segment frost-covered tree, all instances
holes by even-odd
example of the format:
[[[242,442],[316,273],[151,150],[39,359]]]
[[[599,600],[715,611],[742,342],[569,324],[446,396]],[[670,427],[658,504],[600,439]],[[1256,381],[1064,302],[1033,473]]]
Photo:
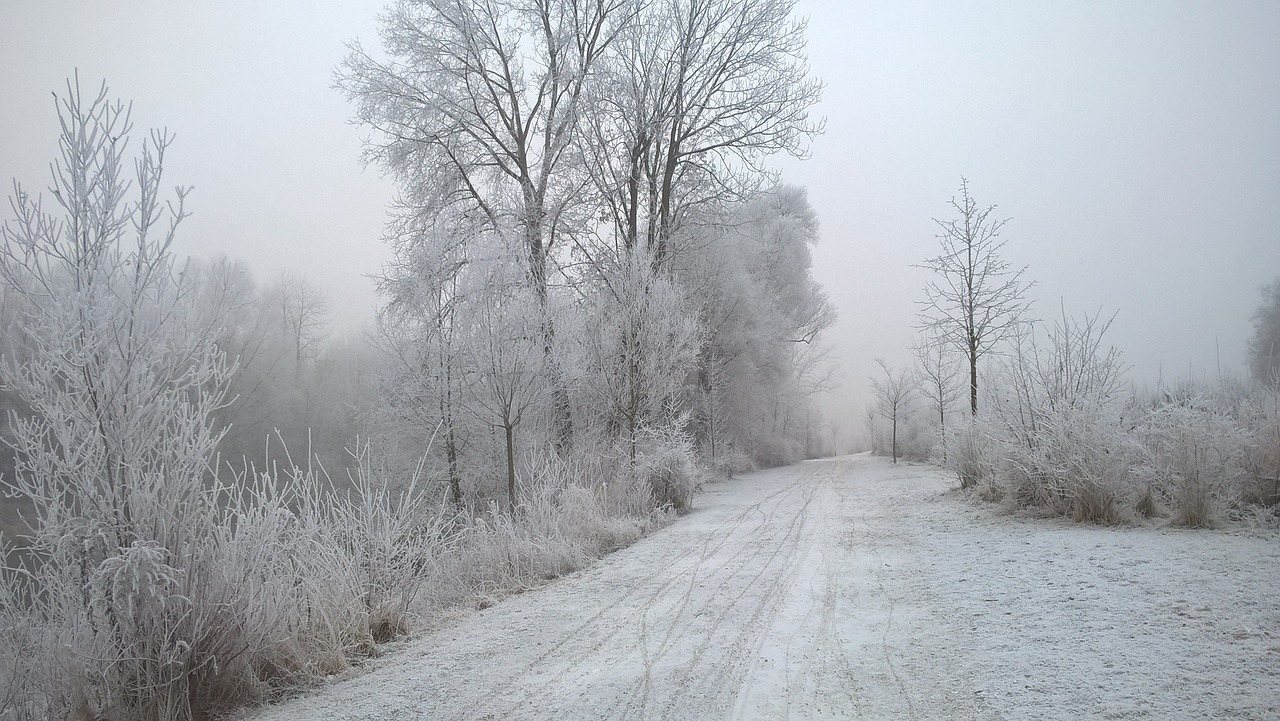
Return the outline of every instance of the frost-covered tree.
[[[778,150],[802,156],[805,142],[818,128],[807,115],[821,88],[806,76],[802,22],[791,21],[794,0],[663,0],[659,2],[504,0],[480,4],[450,0],[400,0],[382,17],[383,60],[353,45],[337,81],[355,105],[358,119],[375,130],[365,157],[389,170],[401,189],[388,235],[396,254],[382,289],[389,302],[381,331],[398,368],[390,380],[384,419],[424,440],[445,435],[440,457],[457,498],[497,474],[483,459],[507,445],[483,430],[509,426],[491,402],[488,349],[510,353],[530,338],[511,325],[517,295],[539,312],[522,320],[535,323],[544,356],[527,379],[544,396],[527,408],[547,416],[522,421],[506,476],[517,474],[521,445],[556,447],[562,457],[584,450],[635,459],[645,438],[681,439],[697,427],[775,462],[797,458],[815,421],[807,397],[825,380],[818,336],[832,321],[831,308],[809,274],[817,222],[798,188],[758,192],[771,178],[761,161]],[[494,264],[509,267],[525,289],[488,283]],[[732,273],[720,274],[713,267],[719,255],[732,260]],[[508,341],[504,347],[484,342],[496,327]],[[714,291],[703,280],[713,276],[730,284]],[[455,433],[468,423],[479,432]]]
[[[642,243],[648,246],[656,269],[670,259],[672,238],[680,226],[709,207],[742,199],[768,177],[760,162],[778,151],[803,157],[806,141],[822,129],[809,119],[809,110],[821,96],[821,82],[808,78],[803,21],[792,20],[796,0],[663,0],[638,5],[636,14],[607,49],[600,81],[591,87],[590,122],[583,125],[585,166],[591,174],[621,246],[632,248]]]
[[[542,0],[399,0],[381,17],[381,38],[386,60],[376,60],[355,41],[340,71],[338,85],[355,105],[358,120],[378,131],[366,147],[366,159],[388,169],[399,181],[406,203],[432,217],[448,209],[485,225],[487,230],[516,228],[523,241],[529,284],[540,301],[546,299],[548,259],[555,246],[558,219],[574,195],[574,184],[564,177],[566,165],[575,161],[570,148],[578,126],[584,92],[606,48],[632,13],[630,1],[557,2]]]
[[[97,93],[83,93],[77,78],[57,102],[62,131],[48,202],[16,183],[11,205],[14,217],[0,229],[0,271],[7,297],[18,304],[23,350],[5,359],[4,384],[30,410],[10,419],[17,468],[5,485],[33,508],[31,550],[43,560],[34,574],[27,622],[48,648],[14,648],[52,666],[44,667],[47,717],[92,716],[99,708],[129,718],[189,718],[192,693],[211,660],[201,639],[216,622],[196,591],[202,581],[192,566],[212,531],[213,507],[204,501],[213,458],[222,432],[213,419],[224,403],[232,370],[215,342],[231,300],[219,294],[203,299],[179,278],[171,248],[185,213],[182,187],[167,201],[162,188],[164,157],[173,136],[155,130],[141,143],[130,174],[127,152],[132,136],[129,107],[109,100],[105,83]]]
[[[448,217],[401,235],[392,244],[395,257],[378,279],[378,289],[386,301],[378,316],[378,344],[390,360],[383,369],[381,395],[385,399],[378,414],[384,445],[407,444],[415,461],[434,447],[443,451],[449,497],[455,505],[464,502],[462,471],[464,444],[457,410],[462,399],[463,355],[458,328],[458,311],[465,299],[459,291],[459,278],[468,265],[469,229],[458,219]]]
[[[1025,295],[1032,284],[1023,281],[1024,268],[1015,269],[1000,255],[1006,242],[999,235],[1008,221],[991,218],[995,205],[982,209],[970,194],[967,180],[962,178],[959,199],[952,197],[950,204],[957,214],[956,218],[945,220],[933,219],[941,230],[938,236],[942,253],[917,266],[932,272],[936,276],[926,284],[921,319],[923,327],[962,353],[968,364],[970,411],[976,415],[978,408],[978,367],[981,360],[1016,332],[1030,304]]]
[[[1262,288],[1262,301],[1252,316],[1254,330],[1248,346],[1250,372],[1256,380],[1274,387],[1280,384],[1280,277]]]
[[[132,179],[125,175],[125,152],[132,129],[127,107],[108,101],[105,87],[96,95],[84,95],[76,83],[60,101],[62,158],[54,165],[53,210],[18,186],[12,201],[15,219],[4,225],[0,273],[23,307],[22,325],[29,343],[25,362],[8,367],[5,382],[31,406],[33,414],[16,422],[20,468],[15,481],[23,493],[47,502],[47,511],[87,514],[103,524],[118,547],[162,535],[174,512],[197,492],[220,433],[212,427],[211,414],[221,406],[230,371],[214,341],[230,299],[217,297],[214,308],[196,305],[201,300],[178,280],[171,247],[184,212],[185,189],[178,188],[174,202],[161,199],[162,160],[172,137],[156,131],[143,143]],[[45,527],[61,519],[51,516],[40,520]]]
[[[818,241],[817,219],[801,189],[783,186],[726,209],[720,221],[727,229],[690,244],[676,277],[696,301],[708,336],[701,354],[699,418],[704,429],[714,429],[739,450],[766,464],[796,461],[804,452],[811,396],[828,385],[830,378],[820,337],[835,319],[834,311],[811,274],[811,246]]]
[[[397,179],[406,213],[433,218],[447,211],[482,225],[487,232],[515,233],[522,240],[522,252],[511,260],[524,266],[526,281],[542,313],[540,326],[555,398],[556,444],[567,445],[572,434],[567,394],[554,363],[554,324],[549,311],[549,275],[559,236],[577,229],[567,228],[563,218],[572,215],[581,180],[569,168],[581,155],[572,150],[587,84],[594,78],[601,56],[633,13],[631,0],[557,2],[542,0],[496,0],[480,3],[463,0],[399,0],[382,16],[381,33],[386,60],[375,59],[356,42],[339,72],[338,85],[355,105],[358,119],[377,131],[366,146],[366,160],[383,166]]]
[[[479,419],[502,432],[501,446],[504,454],[508,508],[514,509],[518,503],[516,456],[517,452],[517,434],[529,413],[544,397],[547,390],[543,368],[545,357],[538,331],[538,311],[536,298],[509,273],[510,269],[499,261],[485,264],[466,277],[463,291],[473,303],[466,314],[460,316],[463,322],[465,366],[466,370],[464,404]]]
[[[641,248],[622,256],[620,264],[607,267],[597,280],[594,308],[584,310],[586,329],[583,349],[588,360],[585,382],[589,405],[598,409],[607,434],[624,442],[628,457],[634,460],[640,435],[647,430],[670,427],[678,421],[704,339],[694,303],[669,279],[653,276],[650,256]]]

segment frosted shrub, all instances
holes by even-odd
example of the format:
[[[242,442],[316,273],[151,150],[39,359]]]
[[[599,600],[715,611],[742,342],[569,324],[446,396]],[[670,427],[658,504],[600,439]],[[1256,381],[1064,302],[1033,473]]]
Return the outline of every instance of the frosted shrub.
[[[408,610],[423,583],[423,572],[450,542],[447,529],[455,524],[457,514],[440,499],[431,497],[424,493],[415,476],[403,490],[392,489],[387,478],[374,473],[367,449],[357,452],[357,472],[353,489],[331,505],[332,517],[325,527],[339,531],[330,541],[351,559],[359,579],[360,601],[368,616],[368,629],[372,642],[383,642],[405,631]]]
[[[120,716],[168,719],[178,717],[187,705],[187,677],[194,659],[189,629],[184,627],[192,616],[191,599],[181,595],[183,571],[168,565],[168,551],[153,542],[135,541],[131,546],[104,560],[89,579],[85,589],[90,610],[88,623],[95,631],[102,676],[105,691],[104,706]]]
[[[47,629],[28,611],[37,595],[33,578],[24,566],[0,566],[0,719],[50,718],[56,714],[56,709],[50,707],[47,697],[42,699],[38,679],[53,670],[47,665],[50,658],[45,652],[50,640]],[[4,551],[12,551],[7,547],[0,547]]]
[[[641,482],[631,470],[623,448],[611,455],[596,452],[562,458],[553,453],[533,456],[522,475],[519,502],[513,513],[495,503],[448,519],[436,533],[442,540],[423,569],[422,585],[426,596],[414,607],[427,617],[454,606],[478,602],[483,608],[504,595],[532,588],[548,580],[581,568],[597,557],[629,543],[670,516],[654,509],[655,499],[647,481]]]
[[[648,485],[659,508],[667,507],[679,513],[687,513],[691,508],[693,493],[698,481],[698,473],[693,442],[687,435],[672,427],[664,429],[645,429],[635,461],[634,473],[639,480]]]
[[[1156,408],[1146,416],[1137,431],[1142,447],[1141,472],[1156,497],[1173,509],[1175,523],[1192,527],[1213,527],[1219,524],[1237,504],[1248,484],[1249,436],[1233,419],[1213,406],[1204,397],[1185,399]]]
[[[921,462],[928,461],[936,452],[940,452],[939,431],[937,425],[914,415],[908,417],[904,422],[900,422],[898,434],[898,452],[899,458]]]
[[[1110,524],[1124,521],[1131,505],[1134,486],[1130,479],[1127,440],[1118,425],[1118,419],[1097,409],[1064,408],[1041,413],[1032,444],[1008,443],[1003,460],[1001,477],[1006,500],[1018,506],[1043,510],[1053,515],[1067,516],[1079,521]]]
[[[1013,351],[1000,362],[998,381],[983,417],[953,441],[952,454],[961,468],[962,486],[967,479],[980,479],[984,469],[991,469],[989,497],[1002,499],[1010,505],[1097,523],[1114,523],[1125,519],[1133,487],[1129,470],[1129,444],[1123,432],[1117,397],[1125,368],[1116,349],[1104,347],[1103,338],[1110,324],[1096,315],[1076,320],[1064,315],[1046,330],[1027,325],[1014,339]],[[975,443],[986,432],[987,463],[981,463]]]
[[[800,440],[768,434],[763,434],[752,440],[753,454],[756,461],[761,467],[775,467],[797,462],[804,457],[804,450]]]
[[[1252,449],[1248,462],[1250,473],[1254,479],[1253,486],[1245,490],[1243,501],[1247,503],[1275,510],[1269,514],[1280,519],[1280,382],[1270,387],[1256,386],[1251,402],[1244,407],[1240,424],[1246,428],[1250,436]]]
[[[956,474],[962,488],[967,489],[976,488],[993,480],[995,469],[995,457],[992,438],[987,430],[978,420],[970,419],[951,431],[950,450],[947,461],[948,465]]]
[[[734,445],[729,448],[718,461],[714,470],[719,475],[727,477],[756,470],[757,465],[751,455]]]

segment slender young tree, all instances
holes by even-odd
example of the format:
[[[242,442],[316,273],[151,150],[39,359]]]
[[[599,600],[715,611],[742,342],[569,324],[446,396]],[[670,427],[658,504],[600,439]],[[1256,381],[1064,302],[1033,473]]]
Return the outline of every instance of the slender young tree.
[[[894,464],[897,459],[897,431],[898,425],[908,411],[910,402],[916,388],[914,375],[908,369],[901,369],[895,372],[886,363],[883,359],[876,359],[877,364],[881,369],[884,377],[871,379],[876,401],[875,412],[891,423],[891,451]]]
[[[461,453],[463,444],[458,431],[457,409],[464,372],[463,353],[458,336],[458,308],[465,300],[459,289],[459,279],[470,263],[466,254],[470,230],[456,218],[446,218],[439,222],[420,227],[393,244],[394,259],[377,279],[377,288],[386,301],[378,316],[378,345],[391,360],[381,413],[396,427],[392,435],[412,437],[415,447],[414,456],[429,451],[437,441],[445,456],[449,497],[456,506],[463,503]]]
[[[547,391],[541,365],[545,359],[536,335],[537,320],[536,309],[526,291],[505,278],[503,268],[493,268],[471,279],[475,286],[469,291],[476,305],[467,316],[467,364],[470,374],[466,382],[468,389],[465,402],[477,418],[501,431],[504,455],[508,509],[513,512],[518,505],[517,468],[517,434],[530,410],[538,406]]]
[[[1009,219],[998,220],[991,217],[995,205],[982,209],[970,194],[967,180],[962,178],[959,198],[952,198],[950,204],[957,214],[956,218],[945,220],[933,219],[941,231],[937,236],[942,253],[916,266],[931,271],[935,277],[926,283],[921,320],[924,329],[961,352],[968,363],[970,410],[976,416],[978,408],[978,367],[980,360],[1015,333],[1030,305],[1025,295],[1033,283],[1024,282],[1025,267],[1016,270],[1000,256],[1005,244],[999,235]]]
[[[916,372],[920,381],[920,391],[937,415],[943,463],[947,461],[948,443],[946,421],[947,412],[960,397],[962,392],[962,365],[958,357],[948,352],[948,346],[935,337],[922,337],[911,347],[916,360]]]

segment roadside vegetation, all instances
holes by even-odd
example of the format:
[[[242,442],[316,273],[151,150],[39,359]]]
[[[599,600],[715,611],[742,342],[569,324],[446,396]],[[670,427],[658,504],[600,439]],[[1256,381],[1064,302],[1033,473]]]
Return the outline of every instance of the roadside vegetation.
[[[885,366],[882,378],[872,378],[876,403],[867,417],[875,452],[940,463],[954,471],[961,487],[1002,506],[1100,524],[1163,522],[1194,528],[1213,528],[1228,524],[1280,525],[1280,357],[1275,350],[1280,317],[1280,280],[1267,287],[1254,317],[1255,334],[1249,348],[1251,376],[1207,381],[1175,380],[1137,389],[1128,379],[1123,353],[1105,340],[1113,315],[1069,315],[1063,306],[1051,322],[1032,318],[1024,269],[1013,269],[1000,259],[1002,222],[972,201],[967,181],[952,205],[959,217],[939,222],[943,254],[922,266],[935,272],[921,315],[921,335],[909,384]],[[955,408],[962,397],[968,400],[963,411]]]
[[[377,280],[385,305],[363,337],[330,337],[325,292],[292,273],[259,284],[245,266],[226,258],[184,260],[179,250],[190,195],[163,176],[173,134],[134,131],[130,106],[73,79],[57,98],[60,150],[47,194],[15,184],[0,250],[4,436],[3,568],[0,572],[0,719],[204,720],[305,687],[358,664],[390,640],[574,570],[691,508],[694,489],[703,479],[815,455],[827,433],[811,398],[829,377],[821,337],[835,314],[809,271],[819,226],[802,189],[778,184],[761,162],[774,152],[801,155],[821,126],[807,117],[822,88],[807,76],[803,23],[792,20],[793,0],[675,4],[598,3],[570,12],[564,4],[509,0],[478,6],[430,0],[401,0],[383,14],[380,59],[353,44],[336,81],[369,134],[366,160],[398,184],[385,236],[394,258]]]

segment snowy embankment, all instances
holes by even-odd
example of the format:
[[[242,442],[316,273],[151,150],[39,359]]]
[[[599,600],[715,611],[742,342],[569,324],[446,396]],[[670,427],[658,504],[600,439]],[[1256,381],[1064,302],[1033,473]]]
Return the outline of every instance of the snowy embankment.
[[[716,484],[699,496],[691,515],[578,573],[464,618],[383,658],[371,672],[247,716],[258,721],[366,719],[795,719],[1280,718],[1280,534],[1100,528],[996,515],[948,490],[952,479],[931,467],[854,457],[810,462]]]

